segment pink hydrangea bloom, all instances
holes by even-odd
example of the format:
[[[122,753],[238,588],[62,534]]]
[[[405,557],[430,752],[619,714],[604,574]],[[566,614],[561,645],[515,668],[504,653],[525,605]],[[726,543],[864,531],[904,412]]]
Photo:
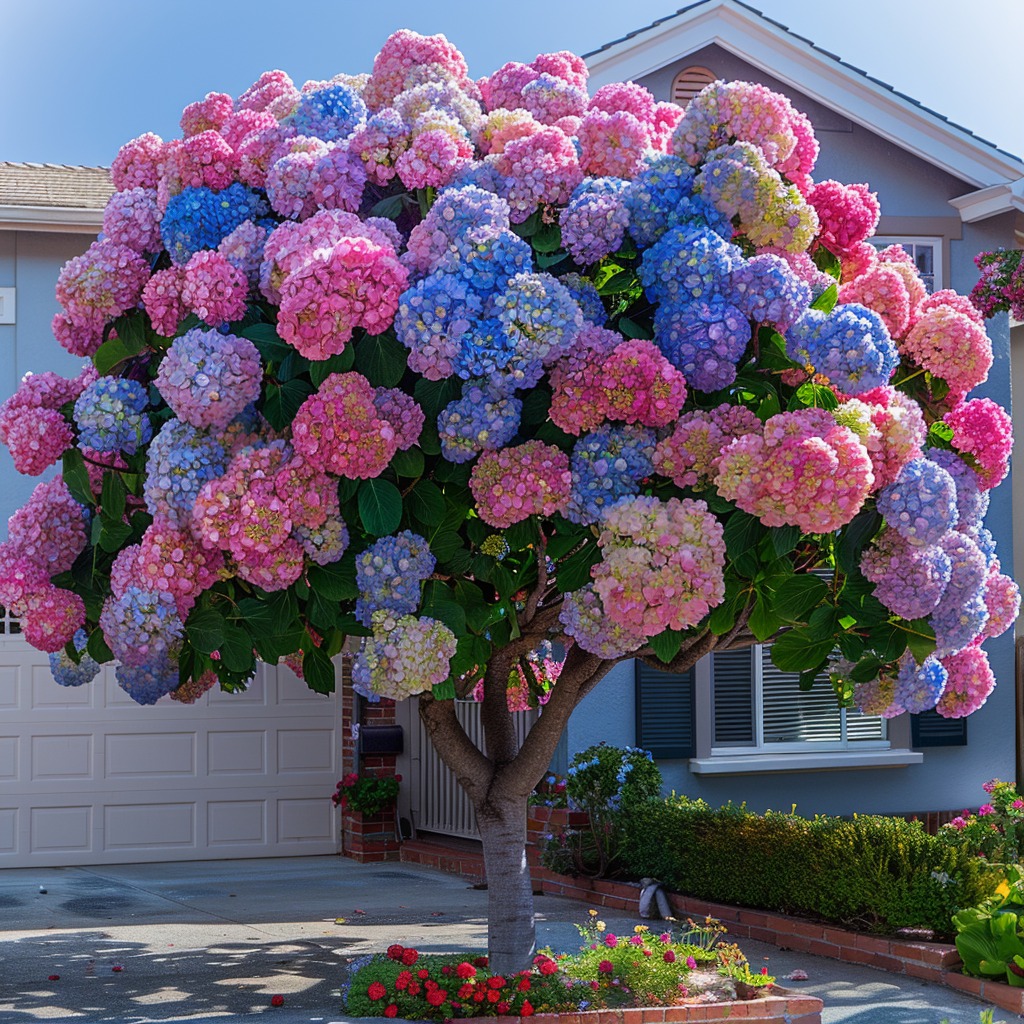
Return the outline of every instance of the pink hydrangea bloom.
[[[532,515],[552,515],[566,506],[572,482],[568,454],[536,439],[517,446],[484,452],[474,467],[470,479],[470,487],[477,505],[480,518],[491,526],[502,528],[523,520]]]
[[[600,87],[594,94],[590,101],[590,110],[609,113],[626,112],[632,115],[642,125],[648,128],[653,125],[656,103],[655,97],[643,86],[635,82],[614,82]]]
[[[373,116],[351,136],[348,143],[350,152],[358,154],[363,161],[369,182],[382,186],[387,185],[396,174],[396,162],[409,144],[409,127],[394,110],[388,108],[380,114]]]
[[[602,550],[602,559],[591,571],[595,589],[610,619],[630,631],[651,637],[669,628],[684,630],[697,623],[724,598],[725,543],[723,527],[702,501],[670,498],[666,502],[653,497],[623,497],[607,509],[601,521],[601,532],[598,543]]]
[[[207,130],[185,139],[177,147],[168,148],[163,175],[171,196],[188,187],[205,187],[218,191],[226,188],[236,180],[239,160],[231,147],[217,131]]]
[[[221,135],[233,151],[237,151],[242,142],[251,134],[267,129],[277,128],[279,122],[269,112],[246,109],[242,109],[233,113],[219,129]]]
[[[103,341],[104,320],[94,319],[85,324],[75,324],[66,313],[56,313],[51,322],[52,333],[61,347],[73,355],[92,357]]]
[[[111,165],[111,175],[115,188],[120,191],[140,187],[148,189],[156,189],[160,178],[160,166],[164,158],[164,142],[160,137],[152,133],[145,133],[122,146]]]
[[[889,266],[901,274],[907,287],[912,313],[926,299],[927,290],[912,256],[898,244],[893,244],[877,252],[877,261],[883,265]]]
[[[280,70],[262,72],[257,80],[238,97],[236,106],[240,110],[264,111],[273,108],[290,108],[299,100],[299,91],[288,74]]]
[[[474,135],[474,141],[484,155],[496,155],[502,153],[507,142],[513,139],[526,137],[534,134],[542,129],[543,125],[524,109],[509,110],[504,108],[499,108],[488,114]]]
[[[532,66],[518,62],[508,62],[494,72],[488,78],[481,80],[481,89],[487,110],[492,111],[503,109],[510,111],[522,107],[522,90],[531,82],[540,77],[541,72]]]
[[[530,112],[537,121],[547,125],[553,125],[568,117],[581,117],[587,112],[588,98],[586,91],[550,74],[545,73],[526,85],[522,91],[520,105]]]
[[[442,35],[424,36],[410,30],[402,29],[390,35],[375,58],[372,72],[363,92],[363,97],[369,109],[374,110],[390,105],[397,95],[408,87],[409,74],[424,65],[435,65],[450,76],[458,85],[467,86],[471,85],[465,60],[457,48]]]
[[[65,378],[52,371],[40,373],[27,373],[22,379],[16,391],[0,405],[0,443],[8,444],[8,434],[22,415],[38,410],[59,411],[62,406],[78,398],[84,389],[99,377],[91,363],[85,366],[76,378]]]
[[[961,295],[951,289],[941,289],[925,296],[915,308],[913,322],[930,309],[941,305],[948,306],[967,316],[980,326],[984,326],[984,316],[967,296]]]
[[[556,128],[549,127],[525,137],[508,140],[495,165],[497,172],[509,179],[510,183],[506,197],[510,205],[512,222],[518,223],[526,220],[540,204],[563,204],[568,202],[573,190],[583,177],[575,147],[569,137]]]
[[[276,160],[287,152],[287,143],[298,134],[288,126],[278,125],[258,129],[245,136],[235,147],[235,153],[238,164],[238,176],[240,181],[252,188],[265,189],[269,173]]]
[[[589,70],[583,58],[569,51],[565,50],[540,54],[531,62],[530,67],[538,73],[543,74],[549,74],[562,79],[570,84],[582,89],[587,89]]]
[[[160,234],[160,218],[155,189],[133,188],[117,192],[110,198],[104,212],[102,229],[105,236],[113,242],[127,247],[138,253],[157,253],[162,248]]]
[[[99,240],[92,243],[83,255],[71,259],[62,267],[55,290],[57,297],[74,326],[92,330],[136,305],[149,278],[149,265],[134,250],[113,241]]]
[[[721,454],[734,439],[751,433],[760,434],[763,426],[754,412],[745,407],[723,404],[712,410],[695,409],[678,417],[671,433],[659,441],[653,457],[654,468],[658,473],[671,479],[680,487],[703,488],[717,475]]]
[[[304,549],[296,539],[288,537],[279,546],[265,553],[249,555],[244,561],[239,561],[236,568],[238,577],[269,592],[286,589],[298,580],[302,575],[304,564]]]
[[[646,639],[644,635],[614,621],[606,614],[600,598],[591,583],[582,589],[566,594],[559,619],[568,635],[572,637],[579,647],[602,658],[611,659],[633,652],[643,645]]]
[[[434,127],[414,133],[408,147],[395,161],[396,172],[404,185],[409,189],[440,188],[451,182],[472,156],[472,145],[468,138],[445,127]]]
[[[200,250],[191,257],[184,268],[180,297],[185,308],[213,327],[240,319],[245,315],[248,291],[248,282],[243,272],[234,266],[226,257],[216,250]]]
[[[667,426],[676,419],[686,398],[687,391],[684,377],[662,354],[653,342],[642,340],[631,340],[620,343],[610,354],[604,365],[601,379],[607,418],[652,427]]]
[[[23,557],[45,572],[49,576],[70,570],[76,558],[86,546],[86,530],[82,507],[72,497],[62,477],[58,476],[36,486],[28,502],[10,517],[8,525],[8,542],[15,557]]]
[[[919,365],[947,382],[950,389],[949,404],[954,404],[974,387],[986,380],[993,361],[992,344],[983,328],[969,317],[949,306],[939,305],[928,310],[920,316],[898,347]]]
[[[342,238],[332,248],[313,251],[302,264],[287,275],[281,285],[279,334],[309,359],[322,360],[343,351],[355,328],[362,327],[371,335],[379,334],[392,325],[400,297],[407,285],[408,275],[390,245],[378,245],[365,238]]]
[[[24,410],[6,429],[4,442],[10,451],[17,472],[31,476],[38,476],[62,457],[64,453],[74,442],[74,433],[62,415],[53,409],[36,408]]]
[[[995,685],[995,680],[985,652],[980,646],[973,645],[940,660],[948,672],[947,685],[935,709],[938,714],[947,718],[961,718],[971,714],[983,706]]]
[[[605,415],[606,397],[602,379],[602,369],[605,362],[622,339],[618,332],[590,325],[584,327],[578,336],[575,344],[564,357],[556,362],[550,372],[552,395],[550,414],[552,421],[563,430],[577,436],[600,425]]]
[[[187,311],[182,295],[185,279],[184,267],[175,265],[158,271],[147,281],[141,296],[142,305],[149,317],[155,331],[165,337],[173,337]]]
[[[40,651],[57,652],[72,640],[76,631],[84,625],[86,620],[86,609],[82,598],[74,592],[48,584],[41,592],[35,592],[28,598],[22,622],[23,634],[28,643]]]
[[[584,174],[595,176],[604,176],[633,179],[644,166],[644,155],[650,147],[650,130],[644,122],[628,110],[614,110],[610,112],[593,107],[582,120],[578,134],[580,149],[579,164]]]
[[[906,332],[910,319],[910,300],[903,277],[890,266],[878,265],[840,288],[839,299],[840,303],[858,303],[877,312],[882,318],[892,338],[899,338]]]
[[[395,428],[380,413],[375,403],[376,393],[366,378],[356,372],[329,375],[316,393],[308,398],[299,409],[292,424],[294,450],[331,473],[357,479],[376,477],[382,472],[398,449],[398,438]]]
[[[185,107],[180,120],[180,126],[185,137],[192,136],[208,130],[220,131],[234,112],[234,103],[231,96],[225,93],[209,92],[202,101],[193,102]]]
[[[863,183],[847,184],[829,179],[815,184],[808,194],[808,200],[817,212],[821,230],[820,241],[829,249],[841,256],[853,246],[874,234],[880,215],[880,207],[875,193],[871,192],[868,185]]]
[[[989,617],[982,634],[984,638],[996,637],[1001,635],[1015,623],[1020,610],[1021,599],[1019,588],[1012,578],[999,572],[997,567],[993,566],[986,581],[984,598]]]
[[[169,694],[171,699],[180,703],[189,705],[194,704],[206,693],[218,685],[218,678],[215,671],[209,670],[204,672],[197,678],[190,678]]]
[[[732,442],[721,456],[716,482],[721,494],[770,526],[796,525],[808,533],[830,533],[851,520],[859,511],[874,482],[869,453],[855,433],[818,408],[776,414],[765,423],[764,435],[748,434]]]
[[[890,719],[904,713],[905,709],[895,701],[896,678],[892,675],[884,674],[871,681],[855,684],[853,694],[854,703],[865,715],[878,716],[886,719]]]
[[[136,551],[131,584],[147,590],[165,591],[174,598],[179,616],[184,620],[193,607],[198,596],[217,581],[224,568],[224,560],[220,551],[207,549],[199,544],[190,531],[178,528],[158,517],[146,530],[139,544],[134,547]]]
[[[876,447],[865,439],[871,457],[875,477],[874,490],[879,490],[894,481],[907,463],[921,455],[927,434],[923,411],[914,399],[889,386],[882,386],[866,392],[859,397],[859,401],[868,407],[872,425],[879,431],[880,445]]]
[[[0,543],[0,603],[11,615],[20,617],[26,613],[29,598],[36,594],[42,594],[50,584],[49,572],[38,565],[30,558],[20,554],[11,542]]]
[[[958,451],[969,454],[973,457],[983,489],[990,489],[998,485],[1007,475],[1013,444],[1012,424],[1009,414],[992,399],[980,398],[961,402],[944,417],[945,422],[953,429],[952,447]]]

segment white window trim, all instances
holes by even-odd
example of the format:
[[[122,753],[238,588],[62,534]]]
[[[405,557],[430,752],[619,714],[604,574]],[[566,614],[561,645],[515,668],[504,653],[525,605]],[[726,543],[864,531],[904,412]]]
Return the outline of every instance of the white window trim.
[[[713,747],[713,716],[712,657],[705,657],[695,665],[695,725],[698,742],[697,756],[688,760],[690,772],[700,775],[751,774],[805,771],[903,767],[924,762],[924,753],[910,749],[910,716],[904,715],[886,722],[886,739],[842,741],[845,745],[829,744],[824,745],[796,744],[774,744],[756,747]],[[763,722],[761,688],[756,686],[756,735],[760,744],[763,734]]]
[[[946,287],[944,276],[944,248],[945,240],[944,236],[912,236],[878,235],[867,240],[880,249],[892,245],[916,245],[929,246],[933,247],[934,291],[938,291]]]

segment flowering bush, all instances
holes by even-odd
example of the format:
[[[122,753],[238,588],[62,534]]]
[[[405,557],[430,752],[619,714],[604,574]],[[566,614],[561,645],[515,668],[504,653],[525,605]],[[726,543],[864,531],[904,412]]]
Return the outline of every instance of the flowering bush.
[[[965,846],[989,863],[1008,865],[1020,865],[1024,852],[1024,802],[1013,783],[993,779],[982,786],[990,798],[973,813],[963,812],[941,828],[940,835],[951,843]]]
[[[759,987],[769,986],[775,981],[765,972],[754,975],[738,946],[718,941],[726,928],[709,918],[705,926],[691,926],[691,932],[652,931],[645,925],[637,925],[629,935],[614,935],[594,910],[590,910],[586,924],[577,927],[583,942],[575,953],[540,950],[529,969],[503,975],[489,969],[489,957],[469,954],[425,954],[395,942],[384,953],[356,960],[343,993],[347,1011],[354,1016],[393,1017],[416,1020],[449,1019],[483,1016],[521,1016],[595,1009],[721,1001],[736,998],[738,982]],[[729,980],[721,982],[712,975],[698,970],[709,968]],[[708,942],[696,946],[687,941],[695,936]],[[702,953],[700,962],[691,954]]]
[[[356,773],[349,773],[338,782],[335,793],[331,797],[333,803],[341,808],[370,816],[378,814],[395,803],[400,789],[401,775],[387,776],[380,776],[369,774],[361,776]]]

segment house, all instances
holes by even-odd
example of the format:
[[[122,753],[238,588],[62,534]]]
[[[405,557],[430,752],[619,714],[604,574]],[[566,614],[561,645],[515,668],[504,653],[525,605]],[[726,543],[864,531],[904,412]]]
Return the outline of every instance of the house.
[[[1020,708],[1016,694],[1013,638],[1007,635],[986,644],[998,685],[985,707],[966,720],[945,720],[932,713],[886,721],[838,710],[826,680],[805,693],[773,667],[765,650],[734,652],[705,659],[689,677],[669,677],[632,662],[617,667],[578,708],[567,731],[568,752],[599,741],[648,747],[658,756],[668,788],[713,803],[747,801],[754,810],[798,808],[802,814],[868,812],[891,813],[955,810],[980,803],[980,784],[993,777],[1018,777]],[[822,150],[813,176],[870,184],[882,206],[877,242],[902,242],[933,285],[967,293],[978,278],[973,256],[986,249],[1020,247],[1024,236],[1024,163],[829,53],[738,0],[704,0],[587,54],[592,90],[608,82],[632,79],[648,87],[658,99],[683,103],[706,83],[716,79],[756,81],[785,94],[810,118]],[[1004,315],[987,322],[997,356],[987,384],[975,392],[1010,407],[1012,345],[1014,383],[1024,383],[1024,325],[1011,329]],[[1003,566],[1024,567],[1024,521],[1015,524],[1009,484],[995,492],[986,525],[996,537]]]
[[[165,700],[155,707],[138,706],[119,688],[109,667],[89,685],[66,689],[52,680],[46,655],[29,646],[17,632],[17,624],[0,614],[0,868],[335,853],[339,835],[329,798],[339,776],[342,701],[314,694],[284,666],[263,666],[245,694],[209,693],[196,708]],[[62,264],[85,250],[101,228],[103,208],[113,189],[107,168],[0,163],[0,396],[11,395],[25,372],[53,370],[73,377],[83,362],[64,351],[53,338],[49,322],[58,308],[53,289]],[[6,448],[0,448],[0,514],[4,520],[25,502],[38,480],[17,475]]]

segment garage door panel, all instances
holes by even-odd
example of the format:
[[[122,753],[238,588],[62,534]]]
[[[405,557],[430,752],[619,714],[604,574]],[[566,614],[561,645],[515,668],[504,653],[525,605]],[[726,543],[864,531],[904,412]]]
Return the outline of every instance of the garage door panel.
[[[325,853],[338,852],[338,824],[330,800],[337,779],[340,742],[340,701],[309,692],[304,683],[283,667],[262,667],[248,693],[231,695],[212,691],[191,707],[167,700],[142,708],[121,692],[109,666],[92,684],[77,688],[62,688],[51,678],[46,657],[15,637],[0,637],[0,698],[9,708],[0,718],[0,867],[44,866]]]
[[[49,735],[33,735],[29,741],[30,759],[29,777],[32,781],[71,780],[93,780],[95,776],[93,762],[93,748],[94,736],[90,733],[57,733]]]

